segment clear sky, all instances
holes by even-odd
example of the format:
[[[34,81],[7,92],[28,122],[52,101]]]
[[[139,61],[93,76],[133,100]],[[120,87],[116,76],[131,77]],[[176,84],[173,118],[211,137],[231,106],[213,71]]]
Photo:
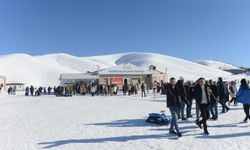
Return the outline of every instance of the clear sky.
[[[250,67],[250,0],[0,0],[0,55],[14,53],[25,53],[33,55],[37,55],[51,53],[67,53],[78,56],[86,56],[107,54],[136,51],[139,52],[155,52],[165,54],[190,60],[209,59],[219,60],[235,64],[241,66]]]

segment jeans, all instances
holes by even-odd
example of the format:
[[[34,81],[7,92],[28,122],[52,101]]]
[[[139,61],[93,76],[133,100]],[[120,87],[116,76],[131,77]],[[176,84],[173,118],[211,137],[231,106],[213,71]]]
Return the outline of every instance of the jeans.
[[[237,105],[236,97],[232,97],[232,98],[229,103],[230,104],[232,102],[234,102],[234,105]]]
[[[200,111],[199,106],[196,100],[196,116],[197,122],[199,119],[199,117],[200,113],[199,115]]]
[[[211,103],[210,107],[210,111],[212,115],[212,117],[217,119],[218,117],[218,106],[217,108],[218,104],[216,103]]]
[[[179,119],[182,118],[186,118],[184,116],[185,102],[181,101],[180,103],[181,105],[180,109],[178,111],[178,117]]]
[[[142,98],[144,94],[144,97],[146,97],[146,93],[145,90],[142,90],[141,93]]]
[[[179,132],[179,130],[177,122],[177,113],[178,113],[180,108],[175,106],[172,106],[168,109],[170,109],[171,117],[172,117],[170,127],[170,131],[173,131],[174,126],[176,131],[178,134]]]
[[[228,109],[230,108],[226,105],[225,98],[221,98],[219,103],[222,105],[222,112],[223,112],[227,111],[225,110]]]
[[[190,104],[188,105],[187,106],[186,113],[187,111],[187,117],[191,117],[192,116],[191,113],[192,107],[193,99],[191,99],[189,100]]]

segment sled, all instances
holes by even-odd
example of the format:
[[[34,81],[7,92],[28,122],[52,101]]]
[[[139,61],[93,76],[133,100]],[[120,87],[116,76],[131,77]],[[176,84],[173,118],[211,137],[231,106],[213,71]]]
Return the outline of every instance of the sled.
[[[160,125],[167,125],[167,127],[170,123],[170,122],[166,115],[165,116],[165,111],[161,111],[160,113],[149,113],[148,115],[148,119],[147,117],[146,122],[151,123],[157,124]]]

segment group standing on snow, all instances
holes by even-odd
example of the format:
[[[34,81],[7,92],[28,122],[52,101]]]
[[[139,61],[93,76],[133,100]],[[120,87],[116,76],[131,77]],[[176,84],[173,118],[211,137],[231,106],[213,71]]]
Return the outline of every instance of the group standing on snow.
[[[36,96],[47,95],[51,95],[52,88],[51,87],[45,88],[41,87],[37,88],[34,88],[34,87],[32,84],[29,88],[28,85],[25,89],[25,96]]]
[[[11,87],[10,86],[7,90],[8,95],[16,95],[17,87],[15,86]]]
[[[242,78],[239,90],[237,92],[236,82],[232,81],[228,86],[228,82],[224,82],[222,78],[218,78],[218,81],[216,82],[212,80],[206,81],[205,78],[200,78],[193,84],[189,81],[184,83],[184,79],[185,78],[181,77],[177,82],[175,78],[171,78],[169,83],[165,84],[167,98],[166,102],[168,107],[171,114],[171,120],[169,133],[174,134],[181,138],[182,135],[179,129],[178,122],[179,119],[186,120],[191,117],[193,117],[191,112],[193,100],[197,101],[196,102],[196,120],[195,122],[199,128],[203,129],[205,135],[209,135],[207,121],[208,119],[216,121],[218,118],[218,104],[222,105],[222,109],[221,113],[227,113],[230,109],[228,105],[233,102],[236,107],[238,102],[243,104],[244,108],[245,116],[244,122],[250,121],[250,89],[248,84],[246,80]],[[185,111],[186,106],[186,118],[184,114]]]

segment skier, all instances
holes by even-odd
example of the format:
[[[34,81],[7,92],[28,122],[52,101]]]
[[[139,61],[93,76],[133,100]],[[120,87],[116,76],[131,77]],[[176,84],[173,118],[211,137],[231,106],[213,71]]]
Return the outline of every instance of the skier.
[[[249,111],[250,107],[250,88],[248,84],[247,83],[246,79],[242,79],[241,82],[240,88],[237,94],[237,98],[236,98],[238,102],[243,104],[244,111],[246,116],[244,120],[243,121],[243,122],[247,122],[249,118],[250,121],[250,115]]]
[[[166,90],[167,94],[167,106],[169,109],[172,117],[171,122],[169,134],[175,134],[179,136],[177,137],[182,137],[182,134],[180,133],[177,121],[177,114],[180,108],[180,102],[178,96],[178,92],[176,86],[176,82],[175,78],[171,78]],[[174,126],[175,128],[176,131],[174,131]]]

